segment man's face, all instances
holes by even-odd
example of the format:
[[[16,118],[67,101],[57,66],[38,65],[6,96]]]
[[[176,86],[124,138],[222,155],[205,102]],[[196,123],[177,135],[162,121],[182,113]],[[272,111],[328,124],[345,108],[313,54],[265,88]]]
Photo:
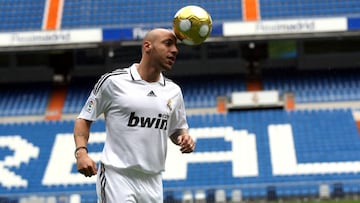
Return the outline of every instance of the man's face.
[[[171,70],[171,69],[174,64],[176,60],[176,57],[178,53],[178,50],[176,42],[176,38],[173,33],[169,32],[165,32],[160,34],[159,37],[154,40],[151,45],[151,60],[155,67],[160,67],[161,71],[165,70]]]

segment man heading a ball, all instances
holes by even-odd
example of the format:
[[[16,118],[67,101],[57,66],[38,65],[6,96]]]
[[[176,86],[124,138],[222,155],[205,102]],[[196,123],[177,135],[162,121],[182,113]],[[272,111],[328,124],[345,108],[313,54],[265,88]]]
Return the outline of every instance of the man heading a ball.
[[[115,203],[130,202],[163,203],[163,190],[161,172],[164,171],[168,137],[179,146],[182,153],[192,153],[196,147],[194,141],[188,133],[188,124],[186,118],[183,96],[179,86],[163,76],[162,72],[171,70],[179,50],[176,44],[177,38],[171,30],[161,29],[153,29],[144,37],[142,44],[142,57],[140,61],[125,69],[118,69],[110,73],[105,74],[99,79],[75,122],[74,129],[74,138],[76,147],[75,154],[78,171],[88,178],[98,173],[96,186],[99,202]],[[87,148],[91,125],[103,113],[105,117],[106,131],[106,141],[101,156],[98,170],[96,164],[88,155]]]

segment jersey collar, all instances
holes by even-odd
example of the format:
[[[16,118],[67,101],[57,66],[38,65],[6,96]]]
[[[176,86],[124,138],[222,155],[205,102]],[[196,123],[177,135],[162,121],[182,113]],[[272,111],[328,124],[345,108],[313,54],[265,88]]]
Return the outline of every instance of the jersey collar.
[[[131,78],[135,81],[140,81],[143,79],[140,76],[140,75],[137,70],[137,67],[135,67],[139,64],[133,64],[130,68],[130,72]],[[160,78],[158,82],[159,83],[164,86],[165,86],[165,79],[162,73],[160,73]]]

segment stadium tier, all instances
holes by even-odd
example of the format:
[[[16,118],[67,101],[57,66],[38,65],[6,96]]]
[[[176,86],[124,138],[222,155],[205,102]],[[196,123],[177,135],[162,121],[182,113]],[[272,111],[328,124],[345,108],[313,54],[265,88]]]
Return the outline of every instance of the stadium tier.
[[[296,103],[326,102],[355,101],[360,99],[360,74],[358,70],[339,70],[335,72],[314,71],[302,72],[288,72],[283,70],[278,71],[274,74],[268,73],[264,74],[261,81],[263,90],[277,90],[282,94],[290,92],[294,93]],[[218,96],[228,96],[233,92],[242,91],[246,91],[245,79],[243,75],[222,76],[215,76],[199,77],[199,76],[175,78],[174,80],[180,84],[183,90],[184,98],[187,108],[210,108],[216,107],[216,100]],[[43,115],[46,111],[48,102],[52,89],[50,84],[42,84],[24,85],[5,85],[0,88],[0,116]],[[75,78],[68,88],[62,113],[67,114],[78,114],[97,79],[81,78]]]
[[[14,84],[4,85],[0,87],[0,116],[19,116],[40,115],[44,115],[46,110],[51,91],[51,83],[38,83],[36,84]]]
[[[349,70],[333,72],[318,71],[296,72],[283,70],[270,73],[264,74],[261,81],[263,90],[278,90],[282,94],[290,92],[294,93],[296,102],[299,103],[322,102],[354,101],[360,99],[360,75],[358,70]],[[233,92],[242,91],[246,91],[245,79],[244,75],[235,75],[231,76],[215,76],[199,77],[193,76],[183,78],[175,79],[181,86],[183,90],[184,98],[187,108],[203,108],[216,107],[216,100],[218,96],[228,96]],[[75,81],[69,88],[63,111],[63,113],[78,113],[83,105],[92,86]]]
[[[165,194],[170,195],[175,199],[181,199],[185,189],[194,194],[199,190],[204,190],[207,196],[211,196],[215,189],[223,188],[227,198],[230,198],[234,190],[241,190],[243,198],[267,198],[270,189],[274,190],[277,196],[318,196],[320,185],[325,184],[329,185],[332,193],[336,184],[341,184],[341,188],[344,193],[360,193],[359,181],[360,177],[360,140],[357,127],[350,109],[339,109],[337,110],[302,110],[288,112],[281,110],[263,110],[232,112],[225,114],[215,114],[193,115],[188,117],[191,128],[191,133],[197,141],[197,150],[194,154],[183,155],[179,152],[177,147],[170,143],[166,171],[163,175]],[[83,198],[95,198],[95,194],[89,195],[86,191],[95,191],[95,178],[86,178],[77,172],[73,152],[72,136],[73,121],[45,121],[16,124],[0,124],[0,173],[0,196],[5,195],[40,193],[79,193],[84,192]],[[94,159],[98,160],[105,138],[104,121],[100,120],[94,123],[89,143],[89,153]]]
[[[360,78],[359,71],[355,69],[346,69],[348,70],[326,71],[308,71],[296,72],[287,70],[265,73],[263,77],[262,84],[264,90],[278,90],[283,93],[289,92],[293,92],[297,103],[320,102],[352,101],[360,99],[359,89],[360,85]]]
[[[260,0],[259,2],[262,15],[261,16],[262,19],[274,19],[295,18],[299,18],[319,16],[326,17],[343,16],[347,16],[351,17],[354,16],[358,16],[360,11],[360,6],[358,1],[354,0],[339,1],[323,0],[304,0],[300,1],[296,0],[290,0],[286,1],[282,0]]]
[[[1,0],[0,5],[0,32],[16,31],[37,30],[41,30],[42,28],[45,4],[46,0],[36,0],[32,1],[22,0]]]
[[[117,1],[112,0],[108,1],[65,1],[64,7],[62,28],[96,27],[114,27],[118,26],[122,27],[138,25],[155,24],[161,24],[170,25],[172,18],[178,9],[189,4],[189,2],[185,1],[169,2],[171,1],[152,1],[150,2],[145,0],[137,1]],[[198,4],[206,8],[211,12],[214,19],[221,20],[241,19],[241,1],[233,1],[192,1],[191,4]]]
[[[88,28],[129,27],[149,25],[159,25],[167,26],[171,25],[172,17],[179,8],[191,4],[199,5],[207,9],[211,14],[215,22],[234,21],[243,21],[243,6],[242,1],[175,1],[177,2],[160,0],[150,2],[145,0],[135,1],[128,1],[124,0],[118,1],[113,0],[99,1],[84,1],[64,0],[62,10],[61,29]],[[324,1],[320,0],[293,1],[275,0],[277,1],[260,0],[258,8],[260,14],[259,19],[265,20],[270,19],[284,19],[343,16],[350,17],[357,17],[360,12],[360,3],[356,0],[350,0],[336,1],[328,0]],[[17,31],[31,31],[42,30],[45,26],[43,25],[44,19],[47,13],[45,7],[48,1],[44,0],[29,1],[23,0],[2,0],[0,3],[0,31],[4,32]]]

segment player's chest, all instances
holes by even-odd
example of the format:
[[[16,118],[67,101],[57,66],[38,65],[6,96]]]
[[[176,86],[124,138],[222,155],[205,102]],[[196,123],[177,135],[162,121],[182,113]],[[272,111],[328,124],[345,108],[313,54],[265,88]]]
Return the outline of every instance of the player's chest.
[[[157,85],[152,85],[132,84],[134,85],[123,87],[118,87],[119,89],[113,93],[112,98],[112,107],[114,108],[121,109],[121,111],[130,112],[137,111],[141,111],[164,112],[168,113],[172,112],[174,106],[177,102],[177,92],[165,86]]]

